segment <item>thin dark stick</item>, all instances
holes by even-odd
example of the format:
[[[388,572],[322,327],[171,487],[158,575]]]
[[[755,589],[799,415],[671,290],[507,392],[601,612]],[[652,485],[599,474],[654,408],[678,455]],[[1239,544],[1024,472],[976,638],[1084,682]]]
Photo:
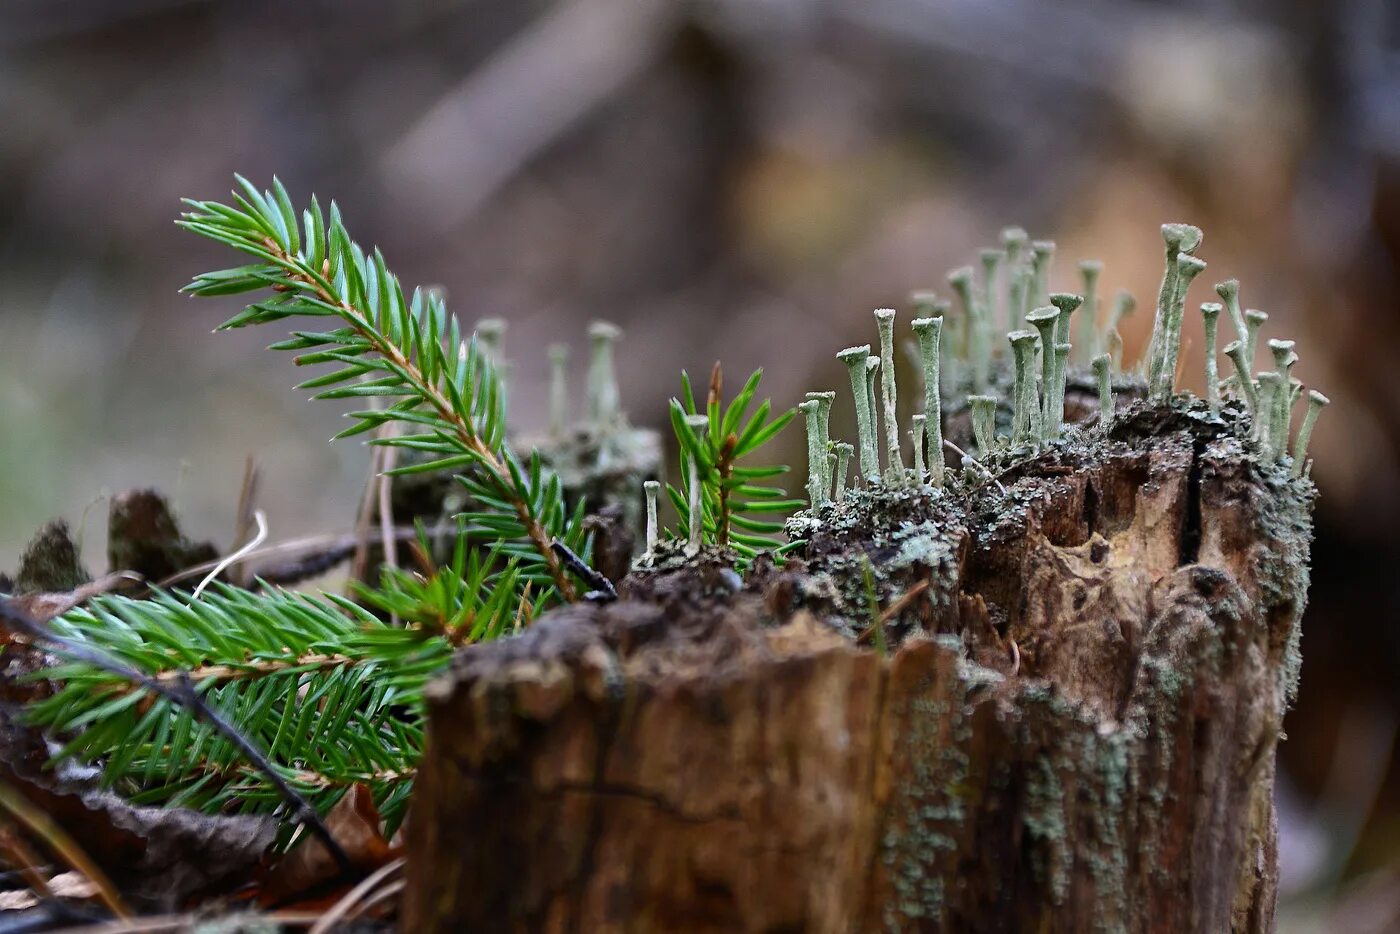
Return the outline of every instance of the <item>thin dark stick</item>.
[[[50,644],[71,658],[88,664],[127,680],[190,710],[195,718],[205,721],[237,748],[259,771],[263,772],[294,811],[294,817],[305,825],[320,841],[335,860],[341,872],[349,875],[355,866],[310,803],[283,778],[264,754],[208,704],[197,692],[187,673],[183,672],[173,685],[153,678],[121,662],[112,659],[89,647],[55,634],[22,611],[10,599],[0,599],[0,623],[27,636],[31,640]]]
[[[582,579],[591,589],[583,598],[593,602],[611,602],[617,599],[617,591],[611,580],[591,567],[562,541],[556,539],[552,541],[551,547],[560,558],[565,567]]]

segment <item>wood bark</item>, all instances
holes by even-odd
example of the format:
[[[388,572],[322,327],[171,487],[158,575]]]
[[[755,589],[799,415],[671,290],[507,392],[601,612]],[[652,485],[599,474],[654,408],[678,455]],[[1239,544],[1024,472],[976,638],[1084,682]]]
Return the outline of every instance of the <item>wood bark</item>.
[[[1306,592],[1312,486],[1245,454],[1234,417],[1138,405],[1107,438],[1062,446],[1006,471],[1001,483],[955,493],[864,491],[793,527],[809,537],[804,556],[783,567],[756,567],[743,582],[718,554],[633,573],[616,604],[571,607],[547,616],[519,638],[467,649],[430,691],[431,735],[410,820],[406,931],[1266,931],[1272,928],[1277,876],[1273,779],[1276,741],[1297,676],[1298,623]],[[867,558],[886,625],[887,654],[868,644]]]

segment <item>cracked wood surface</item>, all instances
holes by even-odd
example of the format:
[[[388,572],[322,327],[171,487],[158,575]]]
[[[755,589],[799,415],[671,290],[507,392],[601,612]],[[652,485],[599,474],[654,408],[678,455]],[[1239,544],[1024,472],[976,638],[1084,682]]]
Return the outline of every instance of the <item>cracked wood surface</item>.
[[[856,497],[825,520],[800,562],[757,570],[742,585],[718,555],[629,576],[618,604],[562,608],[517,639],[466,649],[430,691],[431,734],[410,826],[406,930],[639,931],[1270,931],[1276,887],[1276,833],[1272,803],[1274,752],[1297,672],[1297,626],[1306,593],[1310,490],[1245,458],[1228,424],[1144,411],[1104,441],[1041,458],[1007,476],[1007,498]],[[921,581],[930,583],[888,626],[895,646],[886,658],[849,637],[868,621],[848,579],[859,555],[876,562],[882,607]]]

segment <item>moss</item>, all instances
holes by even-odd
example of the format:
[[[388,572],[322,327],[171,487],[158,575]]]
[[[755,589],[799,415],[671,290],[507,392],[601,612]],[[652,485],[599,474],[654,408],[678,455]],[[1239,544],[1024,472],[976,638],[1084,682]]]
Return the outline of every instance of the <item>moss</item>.
[[[61,519],[52,521],[42,527],[23,552],[15,579],[14,592],[20,594],[43,592],[67,592],[91,581],[91,576],[83,566],[77,548],[72,539],[68,524]]]
[[[893,825],[900,829],[884,836],[882,857],[897,896],[886,906],[883,921],[888,930],[906,930],[911,922],[942,923],[946,901],[945,874],[938,869],[945,855],[959,848],[951,829],[962,826],[966,814],[961,791],[967,780],[968,757],[956,742],[960,724],[966,715],[964,682],[957,678],[952,700],[935,695],[911,699],[904,717],[906,751],[900,758],[909,765],[892,803]],[[945,737],[941,729],[948,725],[953,736]]]

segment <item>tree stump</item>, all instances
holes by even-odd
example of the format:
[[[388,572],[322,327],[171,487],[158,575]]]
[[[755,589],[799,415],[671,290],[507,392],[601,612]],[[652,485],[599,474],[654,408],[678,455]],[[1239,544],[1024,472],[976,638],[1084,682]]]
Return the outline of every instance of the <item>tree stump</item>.
[[[466,649],[430,691],[431,734],[409,823],[405,931],[1270,931],[1276,894],[1275,748],[1298,675],[1298,625],[1307,589],[1312,485],[1246,453],[1240,413],[1138,405],[1122,415],[1111,434],[1056,445],[1029,460],[996,462],[1005,491],[974,478],[963,489],[862,490],[791,525],[809,544],[787,567],[757,566],[743,582],[719,553],[633,572],[613,605],[575,605],[545,616],[521,637]],[[872,596],[882,616],[882,639],[871,639]]]

